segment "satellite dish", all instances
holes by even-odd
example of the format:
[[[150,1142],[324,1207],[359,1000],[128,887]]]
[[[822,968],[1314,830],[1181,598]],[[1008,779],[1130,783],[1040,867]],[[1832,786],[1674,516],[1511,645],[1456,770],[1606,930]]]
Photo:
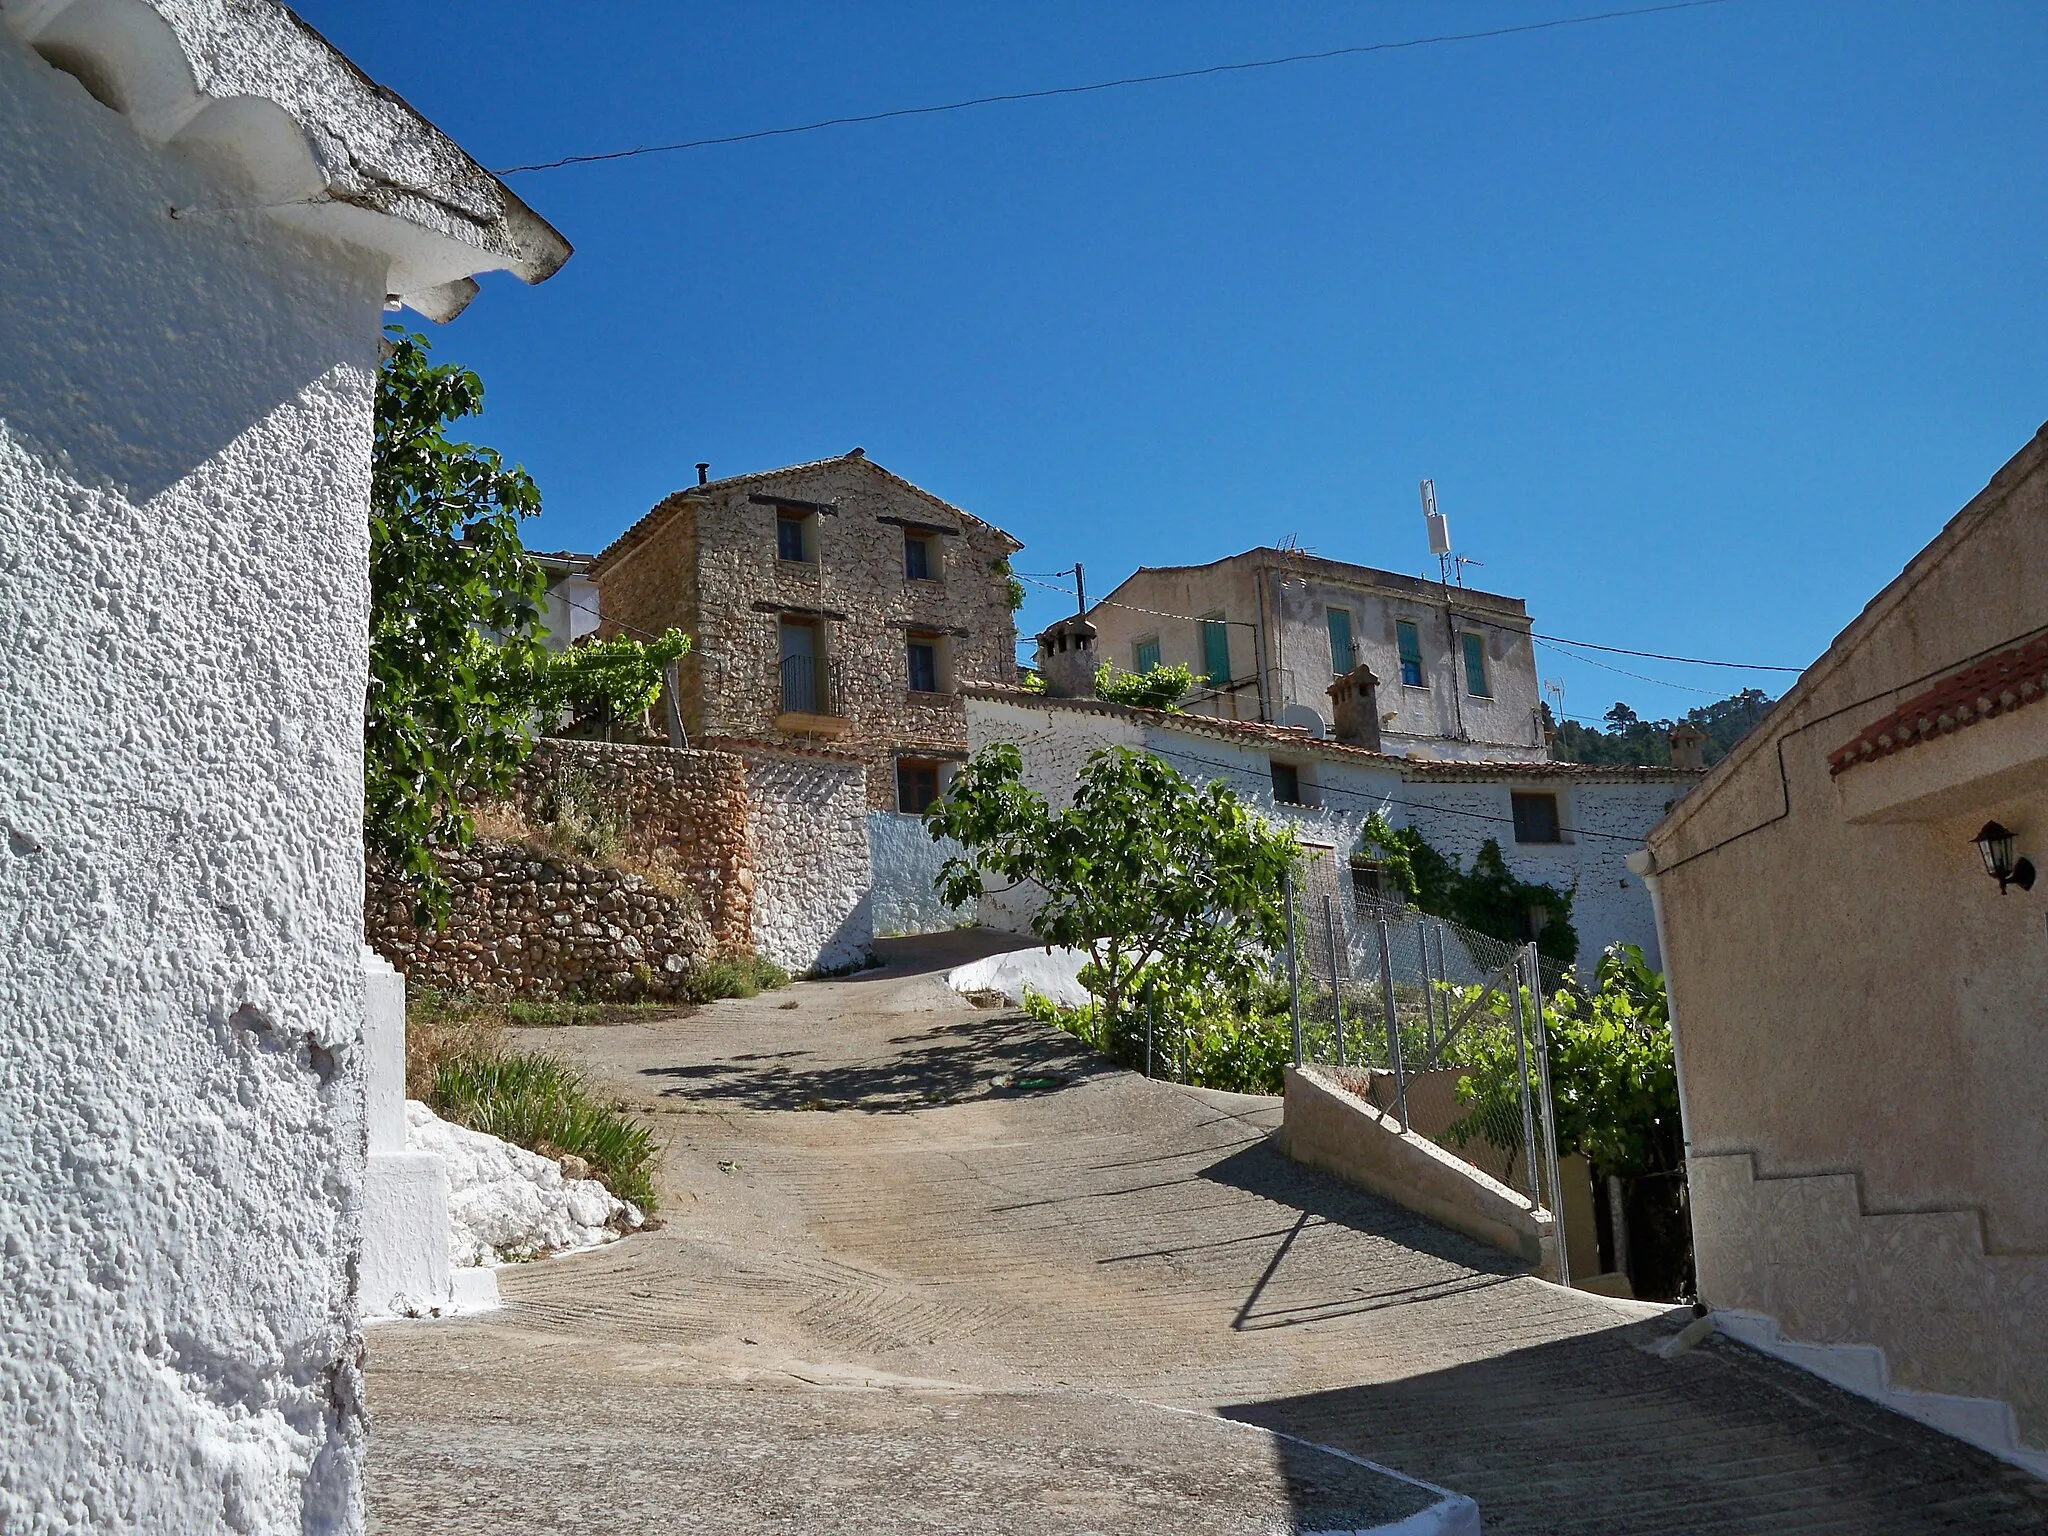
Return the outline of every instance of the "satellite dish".
[[[1283,727],[1305,730],[1312,738],[1323,739],[1326,734],[1326,726],[1322,716],[1314,709],[1306,705],[1294,704],[1282,708],[1277,723]]]

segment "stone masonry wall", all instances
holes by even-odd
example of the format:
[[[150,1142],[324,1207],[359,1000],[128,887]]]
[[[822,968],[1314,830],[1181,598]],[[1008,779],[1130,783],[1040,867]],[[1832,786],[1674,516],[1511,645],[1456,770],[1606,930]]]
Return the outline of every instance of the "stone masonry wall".
[[[751,949],[753,875],[749,866],[746,764],[732,753],[582,741],[550,740],[540,743],[511,789],[508,800],[531,823],[538,825],[559,782],[565,775],[587,779],[608,806],[629,819],[621,843],[628,860],[644,861],[674,875],[697,899],[714,950],[735,953]]]
[[[855,453],[818,463],[719,481],[670,496],[601,558],[597,568],[606,634],[684,627],[696,643],[681,672],[683,721],[693,740],[731,738],[824,746],[860,757],[866,766],[866,803],[874,809],[895,809],[898,753],[957,759],[966,756],[966,719],[957,688],[967,681],[1009,683],[1015,676],[1015,630],[1004,578],[992,566],[1019,546],[1007,534],[960,512]],[[832,701],[822,720],[791,721],[782,709],[780,624],[785,616],[817,621]],[[810,559],[778,559],[777,498],[834,508],[809,519]],[[912,629],[937,637],[940,673],[936,692],[909,688],[907,649]],[[932,528],[933,577],[918,580],[905,573],[906,522]]]
[[[565,777],[582,780],[604,806],[626,818],[619,859],[644,873],[554,850],[539,841],[484,837],[445,864],[452,907],[445,929],[422,929],[413,922],[411,897],[374,861],[368,879],[366,930],[372,945],[415,984],[536,996],[571,991],[592,995],[673,997],[690,968],[717,955],[752,952],[755,878],[751,864],[747,764],[731,753],[549,740],[538,747],[511,788],[505,808],[538,830]]]
[[[482,838],[447,867],[452,906],[445,929],[422,928],[413,923],[411,898],[373,861],[365,917],[371,944],[407,977],[409,985],[519,995],[549,995],[570,992],[591,997],[679,997],[686,974],[717,951],[694,895],[660,890],[635,873]]]

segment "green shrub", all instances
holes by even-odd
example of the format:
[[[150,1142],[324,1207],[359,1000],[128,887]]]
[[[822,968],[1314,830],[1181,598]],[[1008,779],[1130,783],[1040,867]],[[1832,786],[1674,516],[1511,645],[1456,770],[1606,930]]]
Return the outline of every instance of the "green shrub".
[[[651,1174],[659,1153],[651,1131],[617,1104],[607,1105],[596,1099],[578,1074],[557,1057],[539,1052],[506,1052],[489,1049],[448,1054],[435,1064],[427,1102],[438,1116],[550,1157],[577,1156],[589,1163],[593,1174],[615,1195],[651,1212],[657,1202]]]
[[[1252,997],[1236,1000],[1203,999],[1183,1017],[1163,1007],[1155,1023],[1151,1056],[1152,1074],[1222,1091],[1275,1094],[1284,1088],[1284,1067],[1292,1060],[1292,1031],[1283,984],[1276,999],[1272,987],[1260,987]],[[1142,1007],[1132,1010],[1130,1027],[1105,1029],[1099,1003],[1072,1008],[1058,1006],[1042,994],[1026,988],[1022,1007],[1030,1017],[1065,1031],[1124,1066],[1140,1071],[1146,1067],[1145,1014]]]
[[[1194,689],[1196,678],[1186,665],[1158,666],[1144,673],[1123,672],[1112,662],[1106,662],[1097,668],[1095,683],[1097,695],[1104,700],[1129,706],[1179,713],[1182,700]]]
[[[694,1003],[706,1003],[726,998],[750,998],[765,990],[775,990],[787,985],[791,979],[789,972],[765,956],[742,955],[715,959],[696,968],[686,976],[683,984],[685,995]]]

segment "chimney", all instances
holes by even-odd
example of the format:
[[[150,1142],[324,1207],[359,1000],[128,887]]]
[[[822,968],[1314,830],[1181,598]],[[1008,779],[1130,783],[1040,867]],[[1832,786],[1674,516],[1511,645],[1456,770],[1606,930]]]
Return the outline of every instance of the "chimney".
[[[1335,681],[1327,690],[1333,704],[1333,737],[1338,742],[1376,752],[1383,750],[1377,696],[1379,681],[1367,665],[1361,663]]]
[[[700,461],[695,466],[698,478],[696,483],[701,486],[708,484],[708,471],[711,465],[706,461]]]
[[[1704,747],[1708,737],[1704,731],[1688,722],[1680,721],[1667,734],[1673,768],[1698,771],[1704,769]]]
[[[1034,664],[1045,681],[1047,694],[1054,697],[1095,698],[1095,674],[1097,663],[1097,629],[1083,616],[1077,614],[1060,620],[1038,635]]]

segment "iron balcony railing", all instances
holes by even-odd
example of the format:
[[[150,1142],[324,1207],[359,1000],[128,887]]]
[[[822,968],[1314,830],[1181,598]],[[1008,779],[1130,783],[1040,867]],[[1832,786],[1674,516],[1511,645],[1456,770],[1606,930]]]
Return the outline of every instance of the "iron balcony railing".
[[[793,654],[781,660],[781,696],[783,712],[822,715],[839,715],[833,688],[830,667],[823,658]]]

